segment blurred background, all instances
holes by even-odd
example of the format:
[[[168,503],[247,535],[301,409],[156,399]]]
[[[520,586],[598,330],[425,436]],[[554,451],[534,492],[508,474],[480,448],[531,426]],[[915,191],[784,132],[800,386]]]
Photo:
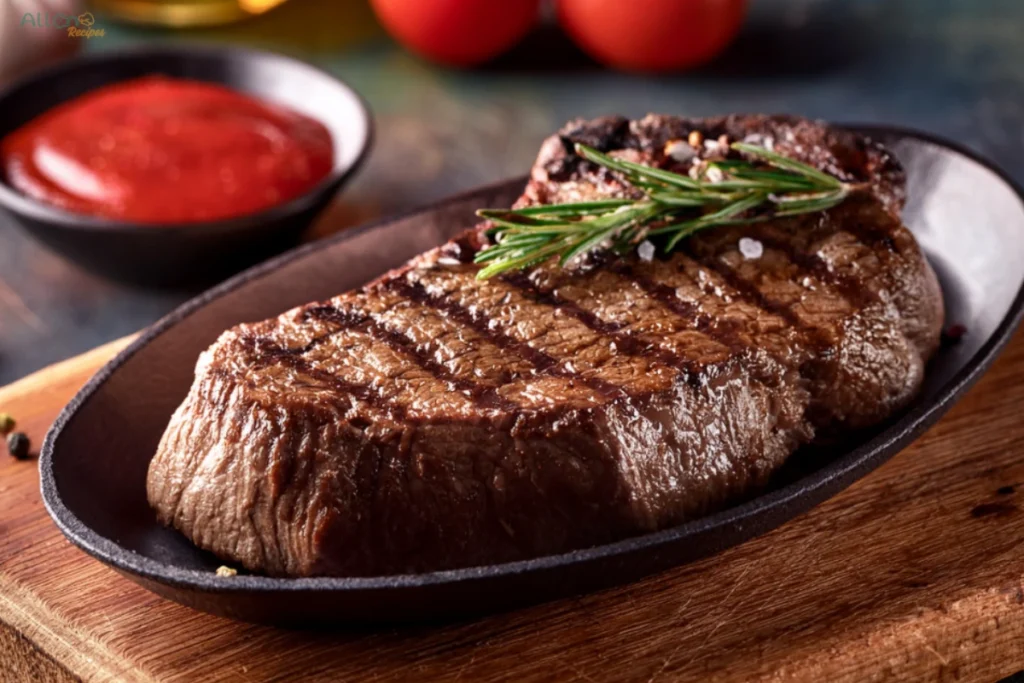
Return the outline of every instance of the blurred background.
[[[52,62],[137,44],[205,42],[256,47],[301,58],[345,80],[365,97],[374,115],[377,139],[366,164],[303,238],[308,240],[427,203],[464,189],[526,173],[541,141],[569,119],[618,113],[634,117],[653,112],[699,116],[733,112],[787,112],[841,122],[883,123],[920,129],[955,140],[994,160],[1019,181],[1024,180],[1024,2],[1009,0],[569,0],[564,2],[449,0],[253,0],[0,0],[0,81],[8,83]],[[123,284],[90,273],[41,246],[0,213],[0,386],[43,366],[145,327],[202,288],[153,289]],[[89,14],[93,37],[70,37],[61,31],[28,31],[25,14],[44,20],[46,13]]]

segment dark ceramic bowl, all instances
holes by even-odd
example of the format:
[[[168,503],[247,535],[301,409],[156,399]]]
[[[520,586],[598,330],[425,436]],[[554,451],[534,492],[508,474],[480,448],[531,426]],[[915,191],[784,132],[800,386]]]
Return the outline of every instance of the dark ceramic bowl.
[[[498,610],[620,583],[719,551],[772,529],[840,491],[888,459],[940,418],[991,363],[1020,321],[1024,307],[1024,201],[1018,188],[1004,174],[959,147],[911,132],[870,127],[864,131],[889,145],[908,170],[909,198],[904,217],[938,272],[945,295],[948,322],[964,324],[969,331],[958,344],[944,346],[929,365],[921,395],[908,410],[872,433],[842,441],[811,458],[793,457],[788,471],[768,491],[741,504],[676,527],[606,545],[526,561],[412,575],[348,578],[294,579],[241,575],[226,579],[213,574],[220,562],[157,522],[146,501],[145,473],[170,416],[189,390],[197,357],[228,326],[266,318],[308,301],[321,300],[361,284],[461,231],[472,222],[474,208],[507,205],[523,190],[523,178],[448,200],[434,207],[308,245],[248,271],[188,303],[159,322],[99,372],[60,415],[43,444],[40,466],[44,502],[60,529],[83,550],[160,595],[198,609],[247,620],[280,623],[367,623],[441,618]]]
[[[308,115],[328,127],[334,142],[335,162],[330,174],[306,194],[258,213],[222,220],[188,224],[144,225],[66,212],[23,195],[0,178],[0,205],[41,241],[92,270],[121,279],[152,284],[179,284],[218,277],[261,259],[292,244],[364,159],[371,143],[372,123],[366,104],[354,90],[336,78],[305,63],[281,55],[246,49],[186,45],[105,52],[78,58],[37,73],[0,93],[0,138],[49,109],[86,92],[111,83],[152,74],[160,74],[217,83]]]

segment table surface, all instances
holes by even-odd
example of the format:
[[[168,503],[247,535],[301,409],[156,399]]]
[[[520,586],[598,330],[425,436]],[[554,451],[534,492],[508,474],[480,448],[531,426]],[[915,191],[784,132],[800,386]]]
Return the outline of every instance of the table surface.
[[[86,50],[108,50],[136,42],[189,39],[216,40],[259,46],[303,57],[343,77],[365,95],[376,116],[378,137],[368,164],[313,231],[320,234],[422,204],[451,193],[527,170],[541,140],[571,117],[619,113],[638,117],[649,111],[701,115],[738,111],[788,112],[840,121],[878,122],[910,126],[953,138],[992,158],[1018,179],[1024,179],[1024,20],[1024,2],[1010,0],[751,0],[751,15],[737,44],[720,60],[696,73],[670,77],[638,77],[605,71],[586,59],[551,27],[540,27],[524,44],[485,69],[464,72],[433,67],[406,54],[380,34],[364,1],[293,0],[266,16],[228,28],[171,33],[118,26],[100,15],[107,36],[87,41]],[[6,217],[0,217],[0,386],[52,362],[146,326],[195,292],[153,291],[118,285],[84,272],[23,235]]]

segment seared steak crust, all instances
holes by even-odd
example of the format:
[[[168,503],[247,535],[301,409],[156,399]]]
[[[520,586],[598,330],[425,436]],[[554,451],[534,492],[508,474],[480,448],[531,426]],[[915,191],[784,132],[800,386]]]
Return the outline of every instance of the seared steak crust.
[[[904,190],[903,172],[887,152],[861,137],[798,118],[754,116],[696,120],[651,115],[639,121],[616,118],[572,122],[545,143],[520,204],[629,193],[614,177],[568,153],[574,140],[651,165],[672,168],[682,163],[666,153],[666,145],[699,130],[706,140],[749,138],[847,179],[870,183],[872,189],[823,214],[707,231],[666,259],[598,258],[576,271],[548,267],[481,282],[470,259],[483,239],[477,228],[357,291],[227,331],[199,360],[194,386],[169,425],[149,470],[148,496],[160,520],[227,560],[273,575],[361,575],[411,572],[510,561],[597,544],[670,526],[721,507],[759,489],[795,449],[821,435],[838,435],[879,422],[907,404],[920,386],[925,362],[937,345],[943,305],[936,279],[899,215]],[[744,235],[762,242],[763,256],[746,260],[736,245]]]

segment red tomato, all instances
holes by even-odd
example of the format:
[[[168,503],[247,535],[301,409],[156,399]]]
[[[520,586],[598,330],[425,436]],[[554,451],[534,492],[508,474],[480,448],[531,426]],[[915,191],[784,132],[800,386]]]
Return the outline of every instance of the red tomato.
[[[617,68],[634,71],[669,71],[695,66],[710,60],[730,43],[740,29],[746,8],[746,0],[558,0],[559,21],[578,46],[598,61]]]
[[[378,18],[391,35],[409,49],[428,59],[450,65],[468,66],[484,62],[498,55],[519,41],[532,27],[538,16],[539,0],[370,0]]]

